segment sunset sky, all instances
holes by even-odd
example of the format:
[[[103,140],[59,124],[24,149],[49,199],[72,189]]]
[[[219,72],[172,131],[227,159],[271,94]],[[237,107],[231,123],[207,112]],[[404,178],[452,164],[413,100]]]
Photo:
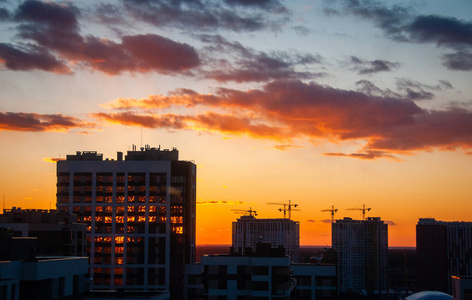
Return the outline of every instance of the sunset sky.
[[[239,217],[232,209],[254,209],[261,218],[283,217],[277,206],[265,203],[293,201],[301,211],[292,212],[292,219],[300,221],[302,245],[331,245],[330,213],[320,211],[334,206],[339,209],[335,217],[363,218],[360,210],[347,210],[365,206],[373,209],[366,215],[380,217],[389,222],[389,246],[415,246],[415,225],[420,217],[429,217],[449,221],[472,221],[472,0],[372,1],[367,0],[293,1],[265,0],[212,0],[32,1],[0,0],[0,196],[4,197],[4,208],[55,208],[56,160],[79,151],[97,151],[109,158],[116,158],[116,152],[131,150],[131,145],[179,149],[181,160],[193,160],[197,165],[197,244],[231,244],[231,221]]]

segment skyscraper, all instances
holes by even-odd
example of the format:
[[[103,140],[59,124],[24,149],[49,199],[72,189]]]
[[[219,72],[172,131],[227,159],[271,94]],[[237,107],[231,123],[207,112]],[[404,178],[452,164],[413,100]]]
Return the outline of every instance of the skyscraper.
[[[417,277],[418,287],[422,289],[443,291],[448,293],[452,292],[451,285],[451,276],[472,276],[472,222],[450,222],[438,221],[433,218],[420,218],[416,226],[417,272]]]
[[[343,291],[354,291],[365,290],[369,292],[387,290],[388,244],[388,225],[378,217],[369,217],[365,220],[354,220],[350,218],[346,218],[339,220],[332,224],[332,247],[337,251],[338,272],[339,288]]]
[[[145,291],[170,290],[172,298],[178,299],[183,297],[184,264],[195,262],[195,216],[196,194],[196,165],[192,162],[178,160],[178,149],[166,150],[147,147],[137,150],[133,145],[133,151],[128,151],[123,161],[123,154],[119,151],[116,160],[110,159],[103,160],[103,155],[96,152],[78,152],[74,155],[68,155],[66,160],[57,162],[57,206],[60,211],[66,211],[78,214],[78,222],[84,222],[88,225],[87,232],[90,277],[94,279],[93,289],[141,290]]]
[[[254,248],[258,242],[262,241],[266,243],[270,243],[272,247],[282,246],[286,249],[286,253],[291,257],[292,261],[296,262],[300,262],[299,233],[299,222],[284,218],[266,219],[258,219],[251,214],[242,217],[232,224],[232,246],[236,252],[240,252],[241,254],[245,254],[246,248]]]

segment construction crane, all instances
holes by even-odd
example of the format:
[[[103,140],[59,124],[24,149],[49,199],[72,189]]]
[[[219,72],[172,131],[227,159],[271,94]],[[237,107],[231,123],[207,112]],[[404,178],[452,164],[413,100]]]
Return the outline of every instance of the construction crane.
[[[360,210],[362,211],[363,219],[364,221],[365,219],[365,213],[366,211],[370,211],[372,209],[370,208],[366,208],[365,205],[364,203],[362,208],[350,208],[346,210]]]
[[[266,204],[273,205],[281,205],[284,207],[282,208],[277,209],[284,214],[284,219],[286,218],[286,214],[288,211],[288,219],[291,219],[291,211],[301,211],[300,209],[296,209],[296,208],[299,205],[297,204],[292,204],[290,199],[289,201],[288,199],[288,205],[287,203],[269,202]],[[291,207],[296,207],[294,208]]]
[[[231,209],[231,211],[233,211],[237,214],[245,214],[243,215],[249,214],[250,217],[255,216],[253,217],[257,216],[257,212],[250,207],[248,210],[242,209]]]
[[[331,209],[325,209],[321,211],[324,212],[331,212],[332,220],[331,222],[334,223],[334,215],[338,210],[339,209],[335,209],[333,204]]]

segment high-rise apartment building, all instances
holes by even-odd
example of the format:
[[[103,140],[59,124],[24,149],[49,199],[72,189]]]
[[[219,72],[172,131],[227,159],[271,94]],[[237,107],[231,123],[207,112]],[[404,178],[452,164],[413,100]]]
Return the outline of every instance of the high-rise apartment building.
[[[196,165],[192,162],[178,160],[178,151],[147,147],[137,150],[133,145],[133,151],[128,151],[124,159],[122,153],[118,152],[117,159],[103,159],[103,155],[96,152],[78,152],[57,163],[57,210],[70,212],[78,215],[78,221],[88,224],[87,232],[89,263],[89,275],[93,280],[93,289],[141,290],[145,291],[170,290],[172,298],[179,299],[183,297],[184,273],[184,265],[195,261]]]
[[[283,246],[286,250],[287,255],[291,256],[292,261],[296,262],[300,262],[299,233],[299,222],[288,219],[277,218],[275,219],[258,219],[251,214],[243,216],[232,223],[232,246],[237,253],[245,254],[246,248],[254,248],[258,242],[262,241],[269,244],[273,247]]]
[[[438,221],[432,218],[420,218],[416,226],[417,274],[417,282],[418,288],[422,289],[443,291],[448,293],[452,292],[451,285],[451,276],[472,276],[472,222],[450,222]]]
[[[369,217],[365,220],[354,220],[350,218],[346,218],[339,220],[332,224],[332,247],[336,250],[337,254],[339,289],[342,291],[354,291],[365,290],[370,292],[387,290],[388,248],[388,225],[378,217]]]

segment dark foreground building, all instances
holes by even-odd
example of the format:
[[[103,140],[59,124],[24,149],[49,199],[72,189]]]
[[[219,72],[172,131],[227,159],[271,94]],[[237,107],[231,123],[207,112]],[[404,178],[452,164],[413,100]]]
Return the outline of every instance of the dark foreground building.
[[[420,290],[434,290],[448,293],[452,293],[451,276],[472,276],[472,222],[450,222],[438,221],[432,218],[420,218],[417,224],[416,229],[417,269],[417,285]]]
[[[369,217],[365,220],[354,220],[350,218],[346,218],[339,220],[332,224],[332,244],[337,254],[339,289],[343,292],[358,292],[364,290],[370,293],[377,293],[381,291],[386,291],[388,287],[387,273],[388,267],[388,225],[378,217]]]
[[[93,290],[148,291],[170,291],[172,299],[182,299],[184,292],[184,265],[195,262],[195,217],[196,195],[196,166],[192,161],[179,161],[177,149],[167,150],[147,146],[137,151],[133,145],[133,151],[128,151],[123,160],[123,153],[118,152],[116,160],[103,159],[103,155],[96,152],[78,152],[74,155],[68,155],[66,160],[57,162],[57,207],[59,211],[71,212],[78,215],[78,221],[87,223],[87,232],[89,263],[89,275],[93,280]]]

